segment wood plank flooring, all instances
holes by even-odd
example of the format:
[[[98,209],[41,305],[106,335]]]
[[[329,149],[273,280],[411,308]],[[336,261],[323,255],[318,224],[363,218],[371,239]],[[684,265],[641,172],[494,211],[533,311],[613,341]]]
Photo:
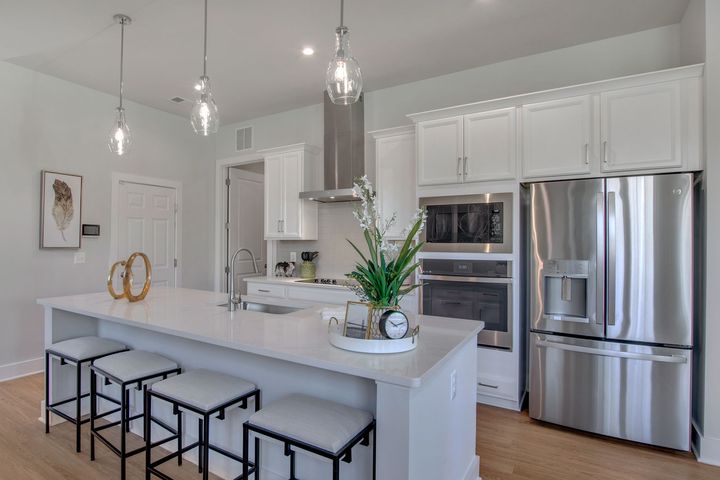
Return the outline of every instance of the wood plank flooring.
[[[490,407],[478,406],[477,450],[481,460],[481,473],[483,480],[565,480],[588,479],[657,480],[720,480],[720,468],[699,464],[691,455],[657,449],[579,433],[533,421],[527,415]],[[89,462],[89,443],[87,431],[83,432],[84,450],[81,454],[74,453],[74,431],[72,425],[65,423],[52,428],[50,435],[45,435],[43,425],[38,422],[40,401],[43,395],[43,375],[35,375],[0,384],[0,480],[109,479],[118,477],[119,460],[100,444],[97,449],[97,461]],[[167,473],[180,480],[198,478],[196,467],[188,461],[182,469],[170,465]],[[128,460],[128,480],[144,480],[143,455]]]

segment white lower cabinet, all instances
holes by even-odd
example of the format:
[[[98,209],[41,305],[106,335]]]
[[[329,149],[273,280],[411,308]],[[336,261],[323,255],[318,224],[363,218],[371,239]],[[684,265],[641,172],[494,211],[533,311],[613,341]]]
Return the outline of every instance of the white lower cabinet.
[[[479,347],[477,357],[478,368],[477,373],[477,402],[480,403],[515,410],[520,410],[521,390],[519,383],[519,357],[517,352],[511,352],[495,349]]]
[[[359,301],[359,299],[352,291],[342,288],[298,285],[291,282],[253,281],[248,279],[248,295],[256,295],[281,300],[286,299],[297,300],[309,304],[326,304],[343,305],[350,301]],[[405,296],[400,303],[403,310],[410,313],[417,314],[418,310],[418,298],[417,291]]]

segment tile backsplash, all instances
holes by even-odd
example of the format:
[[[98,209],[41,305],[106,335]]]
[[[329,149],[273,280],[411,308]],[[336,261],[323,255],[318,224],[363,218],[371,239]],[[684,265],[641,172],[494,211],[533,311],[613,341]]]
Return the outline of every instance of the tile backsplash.
[[[353,270],[357,258],[357,254],[348,243],[347,239],[353,241],[363,252],[366,248],[364,236],[360,227],[352,214],[357,202],[349,202],[345,203],[335,203],[319,204],[319,211],[318,240],[312,241],[279,241],[277,248],[277,261],[288,261],[290,257],[290,252],[297,252],[298,266],[301,261],[299,252],[306,251],[316,251],[321,252],[316,260],[317,277],[343,278],[345,274]],[[299,267],[294,274],[299,275]]]

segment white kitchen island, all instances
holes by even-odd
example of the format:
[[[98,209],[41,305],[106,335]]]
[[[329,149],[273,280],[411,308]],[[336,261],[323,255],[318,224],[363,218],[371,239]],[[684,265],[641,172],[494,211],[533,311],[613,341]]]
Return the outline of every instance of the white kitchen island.
[[[194,290],[157,287],[152,289],[144,301],[132,304],[124,300],[114,300],[106,293],[81,295],[37,300],[45,309],[45,345],[84,335],[95,335],[120,341],[132,348],[156,352],[175,360],[183,369],[204,368],[239,376],[257,384],[261,391],[264,405],[290,393],[302,393],[336,401],[373,412],[377,420],[377,479],[382,480],[474,480],[478,478],[479,462],[475,451],[476,419],[476,336],[482,327],[480,322],[424,316],[419,317],[421,328],[419,346],[412,352],[388,355],[372,355],[349,352],[332,347],[327,341],[327,324],[320,319],[321,305],[286,314],[272,314],[250,311],[229,312],[219,305],[227,301],[226,294]],[[241,453],[241,426],[252,408],[247,411],[236,409],[222,421],[213,421],[211,429],[212,442]],[[288,478],[288,460],[279,444],[263,442],[262,457],[263,479]],[[371,448],[358,446],[353,449],[353,463],[340,465],[343,480],[367,480],[371,478]],[[298,478],[331,479],[331,464],[312,455],[298,454]],[[72,372],[54,362],[52,369],[54,399],[72,395],[74,382]],[[226,479],[238,475],[239,465],[211,455],[211,471]],[[195,428],[186,428],[186,442],[193,442]],[[141,408],[141,398],[137,392],[131,406]],[[111,455],[100,446],[97,455]],[[171,418],[170,408],[159,414]],[[138,421],[133,431],[140,431],[141,425]],[[186,457],[194,462],[194,451]]]

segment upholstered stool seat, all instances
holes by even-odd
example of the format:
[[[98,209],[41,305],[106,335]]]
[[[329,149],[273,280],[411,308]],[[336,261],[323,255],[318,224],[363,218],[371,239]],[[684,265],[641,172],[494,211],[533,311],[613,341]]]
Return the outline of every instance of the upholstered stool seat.
[[[152,391],[174,399],[180,400],[203,411],[210,411],[236,398],[241,397],[255,390],[256,386],[252,383],[233,376],[207,370],[193,370],[157,383],[152,387]]]
[[[157,354],[145,351],[132,350],[104,357],[94,362],[95,370],[102,375],[114,377],[122,382],[131,382],[146,377],[153,377],[178,368],[177,363],[162,356]]]
[[[333,479],[339,479],[339,461],[351,462],[351,448],[358,444],[369,445],[370,432],[374,432],[375,422],[371,413],[335,402],[299,394],[294,394],[276,401],[251,416],[244,425],[243,438],[246,446],[250,431],[285,443],[285,455],[290,456],[291,466],[290,479],[295,480],[295,453],[290,447],[296,447],[333,460]],[[375,446],[373,441],[373,478],[375,478]]]
[[[171,375],[178,375],[181,370],[176,362],[155,353],[135,350],[131,350],[107,356],[95,362],[91,369],[91,460],[95,460],[95,439],[99,440],[121,459],[120,479],[124,480],[126,476],[126,459],[145,450],[145,445],[128,451],[126,434],[130,432],[131,422],[144,416],[144,412],[130,415],[131,392],[133,388],[145,391],[152,382],[166,379]],[[180,424],[175,429],[157,418],[151,418],[153,422],[172,434],[157,444],[159,445],[173,440],[180,440],[182,434]],[[113,398],[105,391],[98,391],[97,377],[103,377],[106,386],[113,384],[120,387],[120,400]],[[116,446],[100,432],[116,426],[120,426],[120,447]],[[98,398],[119,406],[120,408],[98,413]],[[97,420],[120,411],[120,420],[99,425],[95,425]],[[148,437],[145,423],[143,423],[143,437]]]
[[[81,416],[81,400],[89,396],[89,393],[82,394],[82,382],[81,373],[83,364],[91,365],[98,359],[111,354],[127,350],[126,346],[119,342],[94,336],[86,336],[60,341],[47,348],[45,354],[45,432],[49,433],[51,412],[74,424],[76,429],[76,451],[81,452],[81,425],[90,421],[87,418],[83,420]],[[51,358],[59,358],[61,365],[68,363],[74,363],[76,370],[75,377],[76,387],[75,396],[55,402],[50,393],[51,383]],[[58,407],[75,401],[75,415],[72,416]]]
[[[128,348],[123,344],[113,340],[97,337],[90,336],[86,337],[81,337],[67,340],[56,343],[50,346],[47,350],[52,354],[63,357],[72,361],[84,361],[101,357],[126,350]]]
[[[237,377],[207,370],[193,370],[156,383],[145,392],[145,431],[150,432],[149,425],[151,418],[153,398],[159,398],[171,404],[178,419],[178,431],[182,432],[182,412],[191,412],[199,417],[198,428],[198,441],[183,447],[181,436],[178,441],[177,451],[154,461],[151,458],[151,449],[154,445],[149,432],[146,438],[146,475],[148,479],[152,474],[164,479],[171,478],[158,470],[159,466],[176,457],[178,464],[182,464],[182,454],[197,447],[199,451],[198,460],[198,467],[205,480],[209,478],[208,460],[210,450],[241,463],[250,474],[256,471],[259,460],[259,441],[255,441],[255,462],[249,462],[247,453],[242,457],[210,443],[210,418],[215,417],[224,421],[227,409],[237,406],[243,409],[247,409],[249,399],[254,398],[256,413],[260,407],[260,391],[255,384]]]

